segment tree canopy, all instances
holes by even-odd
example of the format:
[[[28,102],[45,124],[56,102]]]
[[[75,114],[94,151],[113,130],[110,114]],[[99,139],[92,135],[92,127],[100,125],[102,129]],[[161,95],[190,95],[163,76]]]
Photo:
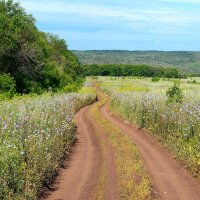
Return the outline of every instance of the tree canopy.
[[[34,92],[41,93],[42,91],[50,89],[55,91],[60,90],[75,90],[79,82],[80,68],[78,60],[69,49],[65,41],[57,36],[39,31],[35,24],[35,20],[32,15],[28,15],[19,3],[15,3],[11,0],[6,1],[4,0],[0,0],[0,70],[0,74],[7,74],[14,78],[16,85],[16,91],[20,93],[25,93]]]
[[[118,64],[114,64],[100,65],[95,64],[91,65],[83,65],[84,73],[87,76],[130,76],[149,77],[156,77],[175,78],[185,78],[185,75],[177,69],[175,68],[170,68],[156,67],[145,65],[128,65]]]

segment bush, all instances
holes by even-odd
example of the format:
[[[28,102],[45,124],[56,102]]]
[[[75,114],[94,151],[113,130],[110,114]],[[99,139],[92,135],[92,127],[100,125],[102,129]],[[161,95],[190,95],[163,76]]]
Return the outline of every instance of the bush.
[[[174,82],[174,85],[167,90],[166,94],[167,98],[167,102],[173,103],[174,102],[178,103],[182,103],[183,101],[184,96],[182,90],[180,88],[180,83],[176,82]]]
[[[9,75],[11,74],[6,74],[4,73],[0,75],[0,95],[2,99],[2,97],[9,98],[10,98],[14,96],[16,92],[16,84],[14,78]]]
[[[191,82],[195,84],[196,83],[197,83],[195,79]]]
[[[158,77],[153,77],[152,80],[152,82],[159,82],[160,80],[160,78]]]

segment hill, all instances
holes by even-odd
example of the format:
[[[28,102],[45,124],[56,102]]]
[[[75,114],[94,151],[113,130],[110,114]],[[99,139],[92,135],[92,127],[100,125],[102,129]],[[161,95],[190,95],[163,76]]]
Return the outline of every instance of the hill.
[[[187,73],[195,75],[200,74],[200,52],[184,51],[173,51],[169,52],[159,51],[132,51],[110,50],[104,50],[100,51],[96,50],[91,50],[93,51],[73,51],[74,53],[78,58],[80,63],[83,64],[138,64],[155,66],[170,67],[175,67]]]

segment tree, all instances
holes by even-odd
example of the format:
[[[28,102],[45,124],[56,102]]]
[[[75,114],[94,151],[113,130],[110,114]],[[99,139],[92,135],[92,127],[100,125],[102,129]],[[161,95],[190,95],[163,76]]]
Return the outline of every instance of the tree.
[[[15,3],[11,0],[6,1],[0,1],[0,39],[1,37],[0,44],[0,67],[1,71],[8,73],[16,77],[22,74],[28,76],[33,76],[38,74],[44,64],[43,65],[42,58],[41,49],[37,43],[40,35],[35,25],[35,21],[31,15],[27,15],[23,9],[19,5],[19,3]]]
[[[0,69],[0,73],[6,73],[11,75],[16,80],[16,90],[21,93],[38,92],[40,93],[50,87],[56,91],[72,83],[77,81],[81,71],[79,63],[77,59],[68,48],[65,40],[61,39],[57,36],[44,33],[38,30],[35,24],[35,20],[31,15],[27,15],[24,9],[20,5],[19,3],[15,3],[11,0],[0,0]]]

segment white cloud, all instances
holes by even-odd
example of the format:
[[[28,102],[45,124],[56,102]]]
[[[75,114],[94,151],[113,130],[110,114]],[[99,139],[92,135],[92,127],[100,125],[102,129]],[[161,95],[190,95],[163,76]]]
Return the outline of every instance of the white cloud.
[[[102,17],[116,18],[120,20],[125,20],[130,23],[131,22],[147,22],[147,24],[150,22],[173,26],[183,26],[187,25],[191,23],[200,23],[200,12],[185,11],[181,11],[173,9],[161,8],[160,7],[153,9],[132,8],[124,7],[111,7],[100,5],[99,6],[90,4],[83,4],[69,3],[62,1],[49,1],[45,0],[39,1],[28,0],[26,1],[21,1],[22,6],[26,8],[29,11],[35,13],[41,12],[43,13],[55,15],[60,13],[65,14],[74,14],[81,15],[93,18]],[[190,2],[188,0],[172,0],[177,2],[186,1]],[[158,0],[161,1],[173,1],[171,0]],[[190,1],[196,2],[196,0],[192,0]]]

